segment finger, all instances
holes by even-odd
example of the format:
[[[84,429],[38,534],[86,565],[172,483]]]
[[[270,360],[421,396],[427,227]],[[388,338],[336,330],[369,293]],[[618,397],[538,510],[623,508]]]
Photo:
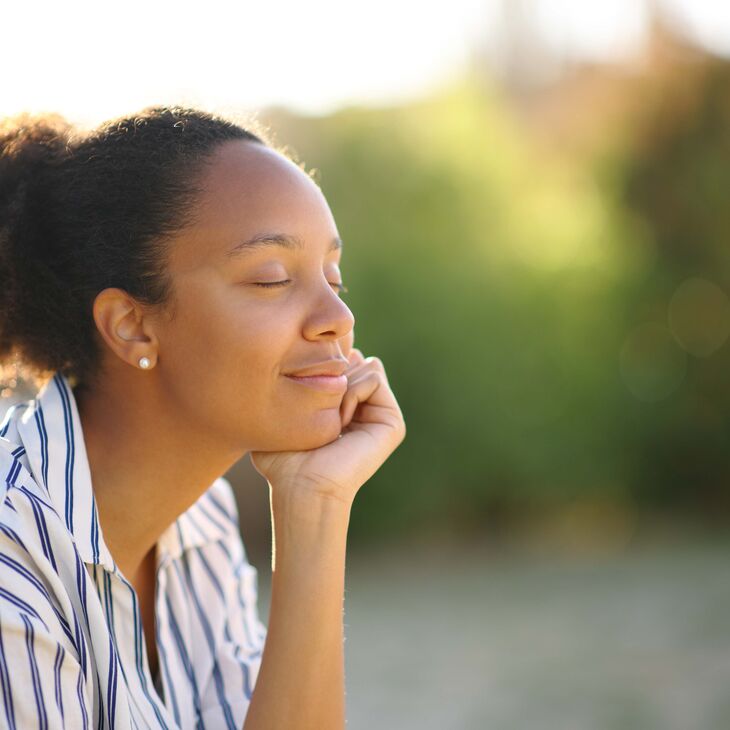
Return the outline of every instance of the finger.
[[[383,373],[374,370],[364,374],[354,382],[349,385],[340,407],[340,412],[342,420],[342,429],[350,423],[359,404],[366,401],[371,405],[377,406],[397,412],[398,406]]]
[[[380,406],[376,406],[366,402],[360,402],[356,408],[352,418],[348,424],[351,428],[355,423],[362,424],[368,424],[375,423],[391,425],[393,428],[399,427],[403,420],[401,412],[395,413],[391,408]]]
[[[361,364],[365,359],[363,354],[358,348],[353,348],[349,354],[348,359],[349,363],[348,370]]]
[[[353,365],[344,372],[349,381],[353,381],[356,379],[364,372],[371,370],[367,363],[363,361],[364,362],[357,363]]]
[[[348,384],[348,389],[341,404],[340,409],[342,428],[343,429],[350,423],[359,404],[365,401],[372,396],[380,384],[374,372],[368,372],[356,381]]]
[[[362,373],[366,371],[379,371],[385,374],[385,370],[381,360],[373,356],[365,358],[346,371],[347,378],[355,380]]]

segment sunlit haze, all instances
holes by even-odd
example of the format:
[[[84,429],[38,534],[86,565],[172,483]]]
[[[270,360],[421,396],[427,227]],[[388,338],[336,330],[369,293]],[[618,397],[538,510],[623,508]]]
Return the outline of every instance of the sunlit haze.
[[[373,0],[366,4],[331,0],[285,1],[246,4],[210,0],[203,5],[133,0],[115,5],[78,0],[73,2],[7,3],[3,9],[3,36],[0,59],[4,70],[0,114],[46,110],[59,111],[78,123],[91,123],[153,103],[194,103],[220,111],[245,111],[276,104],[309,114],[324,113],[345,105],[399,102],[421,94],[458,73],[478,45],[484,58],[496,60],[506,31],[523,17],[531,32],[558,56],[605,58],[633,52],[640,43],[648,19],[647,4],[636,0],[616,0],[609,4],[582,3],[575,0],[455,0],[426,3],[402,0]],[[717,51],[730,51],[730,10],[725,3],[693,3],[688,0],[666,0],[655,4],[674,11],[689,32]]]

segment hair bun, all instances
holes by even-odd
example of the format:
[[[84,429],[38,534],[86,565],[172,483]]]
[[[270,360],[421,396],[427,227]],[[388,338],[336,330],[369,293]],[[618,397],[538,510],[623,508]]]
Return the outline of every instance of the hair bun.
[[[15,363],[16,345],[23,340],[27,325],[22,316],[27,304],[21,294],[30,287],[31,296],[38,295],[33,289],[34,277],[19,275],[19,269],[30,256],[26,244],[26,235],[17,235],[19,230],[28,228],[27,215],[29,196],[44,189],[41,171],[54,161],[63,157],[71,137],[72,127],[58,114],[34,115],[24,113],[14,117],[0,118],[0,380],[5,381],[7,373],[19,374]],[[17,382],[14,376],[6,382]]]
[[[17,199],[25,182],[29,181],[40,166],[59,157],[66,148],[71,134],[72,128],[60,114],[34,115],[24,113],[17,116],[0,119],[0,228],[6,223],[6,217],[12,204],[22,202]]]

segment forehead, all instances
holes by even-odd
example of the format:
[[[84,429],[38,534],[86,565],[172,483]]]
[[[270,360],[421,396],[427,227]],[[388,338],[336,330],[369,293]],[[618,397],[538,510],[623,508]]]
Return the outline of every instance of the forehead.
[[[283,193],[292,192],[303,187],[318,189],[311,179],[299,167],[286,157],[272,148],[256,142],[243,140],[234,140],[219,145],[210,156],[207,169],[202,178],[203,185],[210,191],[220,195],[226,189],[236,193],[254,197],[259,191],[277,188]]]
[[[180,268],[194,267],[212,258],[224,259],[227,251],[238,242],[265,232],[276,231],[315,242],[328,241],[338,233],[327,203],[320,189],[308,175],[293,162],[275,150],[255,142],[237,140],[222,144],[210,157],[199,181],[202,192],[196,206],[195,222],[180,238],[173,254]]]

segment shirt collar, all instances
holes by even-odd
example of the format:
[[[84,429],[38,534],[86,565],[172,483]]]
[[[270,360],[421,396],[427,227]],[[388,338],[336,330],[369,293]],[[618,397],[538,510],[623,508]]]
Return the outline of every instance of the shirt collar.
[[[72,535],[83,562],[101,565],[112,573],[118,570],[101,532],[83,433],[76,402],[70,383],[62,373],[56,372],[41,388],[34,399],[26,402],[27,408],[17,408],[14,413],[19,436],[25,449],[34,479],[47,490],[50,500]],[[196,502],[179,516],[161,535],[157,544],[157,562],[182,556],[183,551],[220,539],[229,532],[228,527],[211,516],[210,509],[204,503],[206,492]]]

